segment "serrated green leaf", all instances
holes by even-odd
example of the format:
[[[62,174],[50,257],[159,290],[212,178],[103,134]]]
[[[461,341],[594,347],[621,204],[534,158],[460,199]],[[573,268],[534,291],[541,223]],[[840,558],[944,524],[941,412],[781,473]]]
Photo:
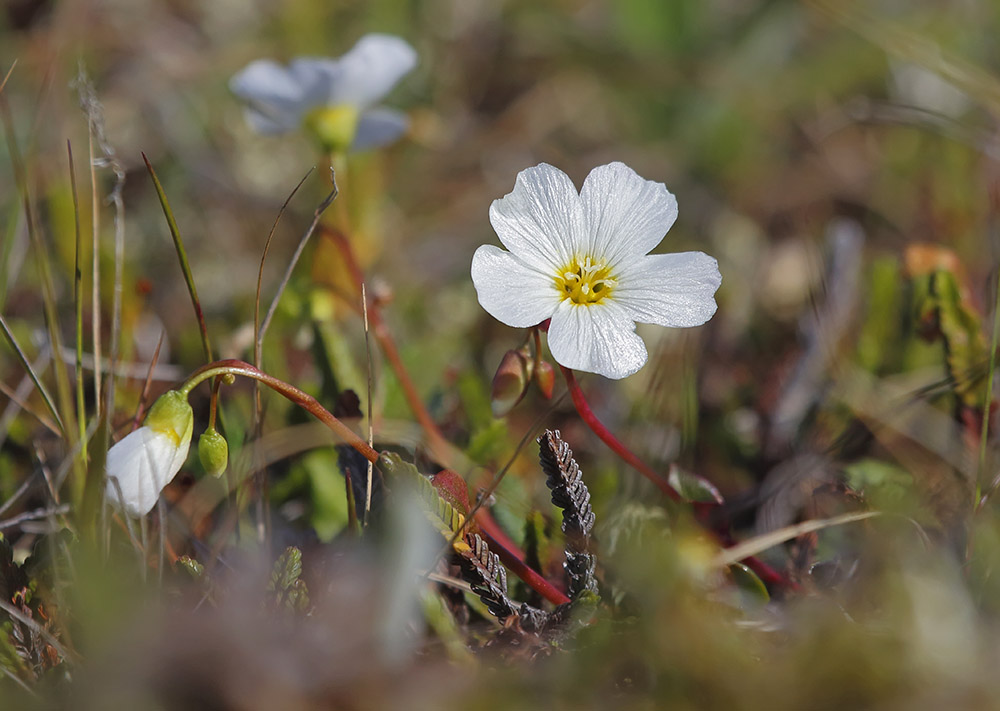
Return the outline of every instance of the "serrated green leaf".
[[[382,452],[379,461],[379,468],[390,482],[394,480],[413,489],[424,505],[424,512],[430,522],[446,540],[453,541],[453,548],[459,552],[469,549],[462,535],[466,526],[466,518],[447,501],[441,497],[429,479],[419,472],[415,465],[405,461],[395,452]]]
[[[296,612],[306,612],[309,607],[309,599],[308,592],[305,582],[300,579],[302,570],[301,551],[295,547],[287,547],[274,564],[266,591],[274,594],[274,605]]]
[[[302,572],[301,557],[301,551],[295,547],[288,547],[279,557],[273,566],[267,591],[282,594],[289,590],[299,578]]]
[[[954,389],[965,405],[981,410],[984,404],[986,367],[989,357],[989,351],[985,341],[979,315],[963,300],[956,277],[950,272],[939,270],[933,274],[932,293],[937,308],[940,331],[945,339],[948,370],[954,381]]]

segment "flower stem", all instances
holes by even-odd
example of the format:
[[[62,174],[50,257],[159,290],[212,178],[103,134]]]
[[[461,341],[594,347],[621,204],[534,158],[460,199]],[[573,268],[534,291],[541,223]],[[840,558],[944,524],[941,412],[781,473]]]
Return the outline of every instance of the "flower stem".
[[[596,435],[627,463],[652,482],[666,495],[674,501],[680,501],[681,497],[665,478],[637,456],[623,443],[599,420],[590,407],[578,383],[572,370],[560,365],[561,370],[567,383],[572,400],[579,414],[584,421]]]
[[[558,605],[570,602],[569,598],[557,589],[547,580],[531,568],[496,539],[484,530],[482,530],[483,537],[492,552],[496,553],[503,563],[522,580],[551,603]]]
[[[370,329],[374,334],[383,354],[399,381],[409,408],[416,418],[427,439],[427,447],[433,456],[446,466],[454,468],[452,448],[440,431],[424,404],[396,346],[394,339],[383,319],[377,300],[372,299],[367,305],[367,313]],[[331,240],[340,252],[349,273],[359,293],[364,282],[364,276],[349,241],[342,231],[320,224],[321,235],[325,238]],[[523,553],[511,539],[504,533],[490,513],[483,508],[475,513],[476,522],[496,539],[503,541],[506,548],[515,555],[523,557]]]
[[[437,455],[444,449],[445,440],[430,414],[425,407],[414,382],[406,369],[394,340],[383,319],[376,300],[372,300],[368,305],[368,317],[371,328],[387,361],[397,377],[408,405],[428,439],[428,448]],[[340,252],[356,288],[360,291],[364,280],[364,275],[358,263],[348,239],[342,231],[321,224],[320,228],[323,236],[331,240]]]
[[[210,378],[227,375],[248,377],[263,383],[310,413],[373,464],[377,464],[380,454],[311,396],[295,387],[263,372],[246,362],[234,359],[227,359],[208,364],[194,372],[179,391],[186,397],[199,384]],[[570,601],[538,573],[534,571],[490,533],[487,528],[505,538],[491,517],[485,527],[483,520],[477,517],[488,545],[497,552],[504,564],[526,583],[556,605]]]
[[[336,417],[322,406],[315,398],[289,384],[263,372],[246,362],[234,359],[229,359],[213,362],[195,371],[179,391],[186,397],[194,387],[209,378],[224,375],[243,376],[259,381],[309,412],[339,437],[370,461],[377,462],[379,454],[372,447]]]
[[[630,450],[604,426],[592,411],[572,371],[564,366],[560,366],[569,389],[574,404],[581,417],[591,429],[617,454],[627,463],[649,479],[666,495],[675,501],[681,501],[681,496],[664,478]],[[768,584],[795,589],[799,586],[756,557],[751,557],[742,561]],[[707,528],[724,548],[733,543],[728,536]],[[707,524],[697,508],[715,506],[713,504],[696,505],[696,518],[703,526]]]

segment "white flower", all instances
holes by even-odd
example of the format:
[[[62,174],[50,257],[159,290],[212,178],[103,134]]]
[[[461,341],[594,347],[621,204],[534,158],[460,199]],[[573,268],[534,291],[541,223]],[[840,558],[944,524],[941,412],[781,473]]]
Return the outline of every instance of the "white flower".
[[[154,403],[143,425],[112,446],[108,452],[106,461],[107,483],[105,495],[108,501],[117,506],[124,505],[126,512],[133,517],[142,517],[154,507],[161,491],[175,476],[187,458],[193,429],[193,414],[185,396],[176,391],[168,391]]]
[[[398,138],[407,128],[409,122],[403,113],[383,108],[373,108],[416,63],[416,52],[403,38],[381,34],[368,34],[360,39],[350,51],[338,59],[322,58],[297,58],[287,68],[271,60],[256,60],[231,78],[230,89],[247,102],[246,117],[252,128],[261,134],[277,134],[292,131],[305,124],[329,150],[361,150],[386,144]]]
[[[660,183],[644,180],[625,164],[618,162],[592,169],[579,194],[567,174],[545,163],[519,173],[513,192],[491,204],[490,221],[507,251],[491,245],[480,246],[473,257],[472,276],[481,306],[494,317],[511,327],[530,327],[549,319],[548,346],[556,361],[569,368],[620,379],[638,371],[648,359],[644,342],[635,332],[635,322],[687,328],[705,323],[716,311],[714,294],[722,282],[716,259],[700,252],[649,255],[677,218],[676,198]]]

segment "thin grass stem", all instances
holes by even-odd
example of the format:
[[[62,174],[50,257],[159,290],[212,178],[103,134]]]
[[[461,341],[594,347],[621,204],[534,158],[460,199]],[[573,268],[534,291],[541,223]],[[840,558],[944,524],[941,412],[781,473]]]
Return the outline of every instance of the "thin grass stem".
[[[84,464],[88,460],[87,442],[85,438],[86,424],[83,373],[82,363],[83,359],[83,310],[82,287],[82,261],[81,257],[82,241],[79,199],[71,143],[67,139],[67,152],[74,217],[74,236],[75,242],[74,275],[75,335],[75,365],[76,405],[78,432],[82,447],[81,452]]]
[[[66,428],[51,396],[32,367],[30,363],[4,318],[0,315],[0,328],[3,332],[6,339],[25,369],[42,398],[46,406],[56,423],[61,433],[65,436]]]
[[[165,192],[153,167],[146,155],[142,152],[142,156],[153,183],[168,225],[199,327],[202,344],[206,360],[210,362],[214,360],[204,315],[181,235]]]

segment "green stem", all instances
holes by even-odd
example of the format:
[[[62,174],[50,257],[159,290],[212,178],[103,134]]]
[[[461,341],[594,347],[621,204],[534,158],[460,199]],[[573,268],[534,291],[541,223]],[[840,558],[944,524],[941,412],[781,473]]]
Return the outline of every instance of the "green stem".
[[[17,341],[13,333],[2,316],[0,316],[0,328],[8,343],[15,353],[38,391],[61,433],[66,434],[66,428],[63,422],[51,396],[33,369],[29,360]]]
[[[151,177],[170,231],[197,319],[206,360],[212,361],[213,357],[204,316],[186,253],[180,233],[165,193],[153,167],[144,153],[141,154]]]
[[[996,356],[998,344],[998,333],[1000,333],[1000,273],[998,273],[994,306],[994,314],[989,361],[980,435],[978,467],[976,480],[975,503],[977,507],[981,505],[981,498],[982,478],[986,469],[989,424],[993,395],[994,372],[996,365]]]
[[[78,433],[83,461],[88,461],[88,445],[86,434],[84,389],[82,361],[83,357],[83,312],[81,255],[82,239],[78,193],[71,144],[67,139],[67,148],[75,227],[74,301],[75,307],[75,372]]]

